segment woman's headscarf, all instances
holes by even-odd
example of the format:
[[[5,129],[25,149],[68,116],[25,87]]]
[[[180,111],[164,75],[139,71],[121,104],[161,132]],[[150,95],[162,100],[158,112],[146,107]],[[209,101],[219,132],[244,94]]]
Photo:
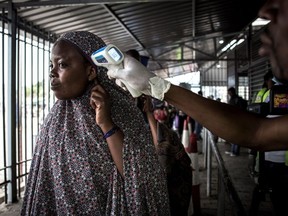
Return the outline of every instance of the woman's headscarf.
[[[97,77],[98,81],[110,95],[111,103],[111,113],[114,123],[120,127],[124,134],[123,152],[124,174],[123,180],[112,159],[107,143],[103,138],[102,132],[95,122],[95,112],[89,104],[91,86],[87,86],[87,89],[83,96],[69,100],[58,100],[50,111],[41,128],[37,142],[25,194],[21,215],[156,215],[170,215],[165,174],[161,168],[152,142],[151,133],[147,128],[140,110],[135,105],[133,99],[106,76],[107,69],[93,65],[97,68]],[[92,63],[90,56],[94,51],[106,45],[101,39],[92,33],[81,32],[69,32],[62,35],[58,40],[66,40],[74,46]]]

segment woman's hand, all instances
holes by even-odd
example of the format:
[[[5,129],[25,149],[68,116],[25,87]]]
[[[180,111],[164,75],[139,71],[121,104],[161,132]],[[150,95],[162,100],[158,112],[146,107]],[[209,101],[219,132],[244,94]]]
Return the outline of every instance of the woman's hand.
[[[91,91],[90,103],[93,108],[95,111],[96,116],[95,117],[96,122],[102,130],[104,134],[114,126],[111,116],[111,112],[110,99],[109,95],[99,84],[94,87]]]
[[[111,115],[111,110],[109,94],[99,85],[96,85],[91,91],[90,105],[95,109],[96,118],[95,116],[96,123],[99,125],[104,135],[105,134],[109,131],[115,126],[112,120]],[[124,137],[123,133],[120,129],[115,132],[107,137],[103,137],[107,142],[111,155],[116,166],[118,170],[122,177],[124,177],[123,170],[123,143]]]

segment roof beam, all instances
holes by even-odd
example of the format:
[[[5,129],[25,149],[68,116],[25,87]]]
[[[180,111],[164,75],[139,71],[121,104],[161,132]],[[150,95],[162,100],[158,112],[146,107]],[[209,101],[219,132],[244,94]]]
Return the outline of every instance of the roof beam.
[[[153,61],[164,62],[188,62],[192,63],[204,61],[205,62],[212,61],[216,61],[216,63],[219,61],[240,61],[238,60],[244,61],[248,61],[248,59],[246,58],[238,59],[240,58],[235,59],[237,58],[226,58],[220,59],[222,58],[218,58],[214,57],[216,58],[212,58],[198,59],[200,58],[194,59],[178,59],[180,60],[174,59],[156,59]]]
[[[108,5],[104,4],[105,5],[102,5],[107,12],[124,28],[127,33],[127,34],[131,36],[131,37],[141,48],[141,49],[145,50],[148,54],[150,59],[153,60],[154,60],[154,58],[151,54],[146,48],[139,40],[127,27],[118,17],[114,12]],[[160,64],[159,65],[162,67]]]
[[[141,43],[138,39],[127,27],[118,17],[114,12],[109,6],[104,4],[103,7],[108,13],[111,17],[112,16],[127,33],[141,48],[146,50],[145,46]]]
[[[106,4],[126,3],[130,3],[159,2],[172,2],[177,1],[175,0],[61,0],[63,1],[55,0],[49,0],[47,1],[35,1],[19,2],[15,2],[13,3],[15,7],[23,8],[30,7],[49,6],[63,6],[80,5],[78,4],[85,5]],[[177,0],[178,1],[176,2],[186,1],[188,0]]]

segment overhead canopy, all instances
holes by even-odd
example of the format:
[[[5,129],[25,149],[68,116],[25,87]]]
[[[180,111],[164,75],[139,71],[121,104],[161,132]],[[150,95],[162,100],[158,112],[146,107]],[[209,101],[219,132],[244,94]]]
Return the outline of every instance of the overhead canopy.
[[[163,77],[169,77],[197,70],[205,61],[217,60],[222,57],[221,51],[233,38],[238,37],[241,33],[250,23],[256,19],[258,10],[263,3],[263,0],[191,0],[187,1],[183,0],[172,1],[154,0],[147,0],[143,1],[139,0],[112,0],[108,1],[102,0],[42,0],[38,1],[32,0],[11,0],[9,1],[0,1],[1,6],[11,4],[6,2],[12,2],[13,6],[16,10],[18,15],[23,22],[28,22],[40,29],[50,34],[57,36],[64,32],[76,30],[84,30],[92,32],[98,35],[107,43],[112,43],[116,45],[124,51],[131,49],[135,49],[139,51],[141,55],[149,58],[148,67],[157,74]],[[219,43],[221,39],[225,43]]]

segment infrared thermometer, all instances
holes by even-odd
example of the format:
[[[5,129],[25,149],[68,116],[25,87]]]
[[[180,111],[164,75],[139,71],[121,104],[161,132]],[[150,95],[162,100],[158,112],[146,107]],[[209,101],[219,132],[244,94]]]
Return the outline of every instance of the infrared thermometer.
[[[123,69],[123,65],[122,63],[124,59],[124,55],[119,48],[112,44],[110,44],[97,50],[92,53],[91,58],[94,63],[98,66],[102,66],[107,68],[108,69],[109,69],[109,65],[113,65],[117,66],[122,69]],[[137,91],[132,88],[123,80],[121,80],[121,83],[123,83],[128,91],[132,94],[133,97],[139,97],[142,93]]]
[[[97,50],[92,53],[91,57],[94,63],[98,66],[102,66],[107,67],[110,65],[120,65],[122,62],[124,58],[124,56],[122,52],[116,46],[112,44],[110,44]]]

